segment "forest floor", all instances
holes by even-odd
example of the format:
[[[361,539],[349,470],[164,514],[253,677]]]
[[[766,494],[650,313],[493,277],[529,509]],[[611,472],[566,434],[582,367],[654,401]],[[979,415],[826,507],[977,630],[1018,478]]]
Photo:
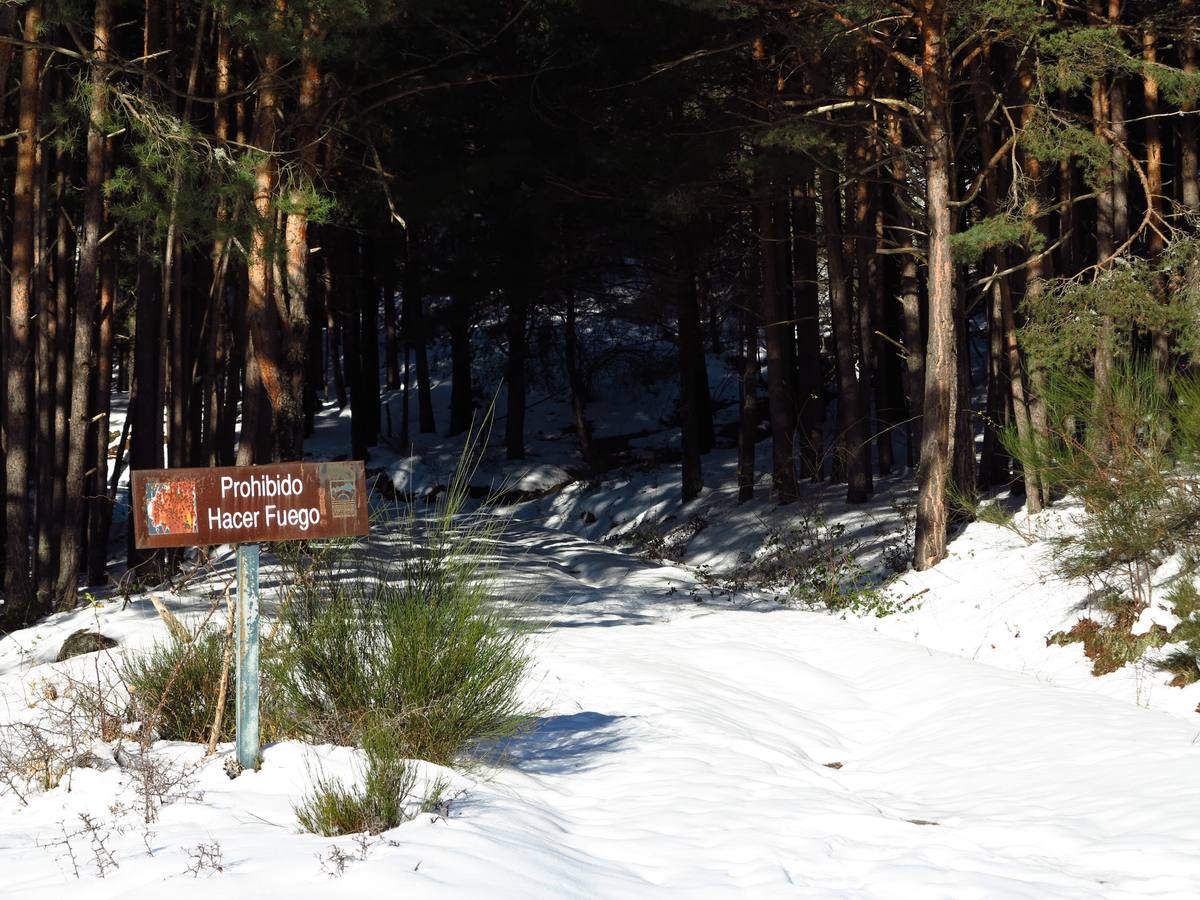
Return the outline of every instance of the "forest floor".
[[[492,448],[475,478],[510,488],[512,526],[505,540],[501,587],[511,607],[536,621],[534,674],[525,688],[536,726],[509,745],[498,767],[428,771],[451,779],[448,803],[376,838],[326,838],[300,833],[292,809],[317,772],[355,778],[356,751],[289,742],[266,747],[261,771],[227,777],[228,744],[206,762],[200,746],[160,742],[152,750],[171,783],[157,792],[157,821],[145,824],[146,790],[127,765],[113,765],[113,744],[95,744],[90,767],[76,769],[55,789],[20,798],[0,788],[0,861],[10,897],[136,897],[156,895],[322,897],[401,892],[411,896],[513,897],[766,896],[929,897],[1191,897],[1200,876],[1200,686],[1168,688],[1167,675],[1142,662],[1097,678],[1079,646],[1047,646],[1047,638],[1088,612],[1088,591],[1054,576],[1045,535],[1072,525],[1070,507],[1004,527],[975,522],[954,538],[949,559],[926,573],[901,573],[887,588],[902,611],[883,617],[803,611],[756,592],[714,593],[704,567],[729,572],[747,564],[770,530],[814,509],[860,547],[865,564],[882,567],[906,541],[910,482],[887,481],[870,507],[848,510],[829,486],[812,491],[801,506],[774,508],[764,496],[739,508],[730,492],[731,450],[718,449],[704,459],[711,490],[680,507],[668,433],[647,401],[624,446],[644,456],[592,483],[576,478],[559,412],[535,422],[528,460],[511,466]],[[144,593],[108,597],[0,641],[0,685],[5,723],[41,721],[69,679],[91,679],[118,655],[163,637],[163,624]],[[427,436],[414,440],[415,459],[385,449],[368,466],[399,495],[427,493],[451,470],[459,445]],[[207,573],[159,598],[192,624],[204,618],[233,561],[221,550]],[[80,628],[95,628],[120,642],[115,650],[54,664],[62,639]],[[343,452],[345,418],[326,412],[309,452],[330,457]],[[1168,615],[1152,606],[1144,625]]]

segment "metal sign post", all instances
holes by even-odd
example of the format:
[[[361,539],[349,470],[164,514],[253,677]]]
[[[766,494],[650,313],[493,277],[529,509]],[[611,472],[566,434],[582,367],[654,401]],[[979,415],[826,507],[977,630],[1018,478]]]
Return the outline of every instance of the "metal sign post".
[[[198,469],[139,470],[131,473],[132,518],[136,547],[150,549],[235,543],[237,550],[236,671],[236,758],[243,768],[256,768],[260,757],[259,541],[317,540],[368,534],[369,525],[364,463],[360,461],[289,463],[269,466]]]
[[[239,764],[245,769],[257,767],[260,755],[259,699],[260,693],[259,648],[259,565],[260,549],[258,543],[245,543],[237,545],[236,700],[236,753]]]

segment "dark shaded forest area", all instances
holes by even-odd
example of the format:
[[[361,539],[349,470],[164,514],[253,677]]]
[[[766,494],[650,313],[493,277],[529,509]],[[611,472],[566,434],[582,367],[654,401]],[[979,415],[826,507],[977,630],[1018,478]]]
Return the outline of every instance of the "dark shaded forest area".
[[[1102,387],[1128,359],[1146,360],[1163,379],[1192,364],[1199,258],[1193,239],[1200,211],[1196,6],[1189,0],[863,0],[341,0],[234,3],[206,0],[37,0],[0,6],[3,365],[3,613],[9,628],[76,603],[79,583],[105,583],[121,469],[244,464],[299,458],[322,400],[352,409],[350,457],[363,458],[381,434],[380,392],[416,392],[416,416],[393,425],[400,434],[466,431],[477,409],[471,334],[493,328],[506,346],[504,447],[511,460],[524,456],[527,373],[540,321],[559,321],[581,461],[596,472],[607,463],[590,436],[579,312],[656,330],[677,346],[683,499],[699,493],[714,432],[705,352],[736,355],[742,376],[738,477],[743,499],[754,493],[754,445],[763,421],[772,441],[772,492],[781,503],[796,499],[805,479],[843,481],[850,504],[870,497],[873,477],[911,467],[919,484],[914,566],[924,569],[943,558],[955,493],[1013,483],[1033,512],[1049,501],[1049,488],[1005,449],[1048,429],[1041,393],[1055,370],[1085,368]],[[449,345],[453,380],[448,409],[433,406],[428,348]],[[111,400],[129,391],[125,429],[110,430]],[[170,563],[129,547],[128,564],[149,571]],[[987,347],[973,367],[972,334]]]

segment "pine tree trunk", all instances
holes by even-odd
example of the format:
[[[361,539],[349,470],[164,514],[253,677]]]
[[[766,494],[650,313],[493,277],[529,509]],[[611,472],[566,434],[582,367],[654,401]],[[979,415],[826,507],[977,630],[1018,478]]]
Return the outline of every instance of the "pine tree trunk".
[[[874,223],[873,190],[867,179],[873,170],[875,150],[867,134],[859,134],[849,142],[846,153],[847,160],[853,160],[854,175],[847,185],[847,216],[857,280],[855,295],[857,299],[858,372],[864,399],[864,424],[868,443],[867,462],[870,466],[870,447],[873,443],[877,450],[880,475],[889,474],[891,465],[890,436],[879,425],[880,402],[876,370],[875,323],[876,318],[875,301],[878,279],[874,241]],[[853,97],[865,96],[869,90],[866,60],[860,56],[849,94]],[[863,131],[868,127],[862,122]]]
[[[969,328],[965,313],[966,300],[965,293],[959,284],[955,286],[955,317],[957,373],[956,381],[957,387],[955,406],[952,470],[952,482],[959,491],[968,492],[973,490],[978,478],[975,450],[974,427],[974,413],[971,403],[972,380],[970,359]]]
[[[278,458],[277,445],[285,430],[292,428],[300,412],[291,394],[291,384],[283,354],[283,325],[273,289],[283,290],[283,285],[274,285],[272,255],[277,232],[274,199],[276,179],[275,149],[279,96],[279,71],[281,63],[279,51],[273,47],[266,54],[260,81],[253,144],[262,152],[254,168],[254,212],[252,220],[248,258],[248,301],[246,312],[253,366],[248,367],[243,405],[243,424],[237,464],[263,463]],[[252,380],[257,380],[262,389],[251,390]]]
[[[703,323],[700,312],[704,309],[704,296],[708,289],[705,280],[697,265],[693,261],[697,316],[697,326],[700,336],[696,351],[699,362],[693,368],[695,383],[694,393],[696,402],[696,423],[698,446],[702,455],[711,451],[715,446],[716,436],[713,418],[713,408],[704,343]]]
[[[380,290],[377,276],[377,247],[371,236],[367,235],[362,242],[360,293],[359,385],[364,395],[365,437],[368,446],[376,446],[381,429],[381,407],[379,353],[379,332],[378,323]]]
[[[518,252],[518,257],[509,263],[513,266],[506,292],[507,307],[506,330],[508,348],[506,370],[507,394],[505,439],[506,455],[509,460],[520,460],[525,458],[524,427],[526,407],[526,376],[527,342],[526,334],[530,287],[525,253]]]
[[[869,460],[864,397],[855,362],[852,303],[849,294],[843,254],[843,242],[836,174],[823,168],[820,174],[823,222],[825,234],[830,304],[836,348],[838,381],[838,429],[847,483],[847,504],[866,503],[872,489]]]
[[[757,392],[760,373],[757,320],[752,303],[744,301],[741,312],[741,321],[743,356],[741,371],[737,476],[738,480],[738,503],[746,502],[754,497],[756,443],[758,420]]]
[[[813,166],[804,167],[795,195],[794,214],[795,225],[793,243],[796,333],[797,337],[795,403],[798,413],[798,430],[801,467],[804,475],[814,481],[820,481],[824,446],[823,430],[825,415],[821,363],[820,301],[818,275],[816,220],[816,203]]]
[[[1163,146],[1159,118],[1159,85],[1153,69],[1157,61],[1157,35],[1154,23],[1146,25],[1142,38],[1143,59],[1147,65],[1142,75],[1143,97],[1143,114],[1145,122],[1145,171],[1150,194],[1148,201],[1152,217],[1152,226],[1147,236],[1147,253],[1153,260],[1165,250],[1163,210]],[[1170,343],[1167,328],[1157,328],[1152,331],[1152,362],[1160,390],[1165,392],[1170,365]]]
[[[1101,189],[1096,202],[1096,262],[1102,266],[1109,263],[1116,246],[1116,174],[1108,164],[1101,175],[1108,186]],[[1114,324],[1110,315],[1103,314],[1100,321],[1094,358],[1094,375],[1097,397],[1103,394],[1110,382],[1113,350],[1112,343]],[[1092,105],[1093,127],[1097,139],[1103,146],[1112,148],[1109,133],[1111,121],[1109,105],[1111,96],[1104,78],[1098,77],[1092,83]],[[1104,0],[1091,0],[1091,21],[1097,25],[1105,22]]]
[[[310,285],[308,307],[308,343],[305,362],[303,405],[304,414],[303,433],[306,438],[315,432],[316,417],[327,394],[327,388],[324,349],[326,320],[323,273],[319,276],[310,268]]]
[[[29,483],[30,470],[29,449],[32,412],[30,405],[31,322],[34,291],[34,204],[41,51],[28,45],[21,51],[21,76],[19,92],[18,136],[14,185],[10,299],[7,350],[6,417],[6,483],[5,516],[6,524],[4,618],[8,626],[23,624],[34,616],[29,547],[30,530]],[[34,0],[25,11],[23,38],[29,45],[38,41],[42,9],[41,0]]]
[[[922,322],[918,257],[913,242],[912,219],[898,190],[893,194],[890,212],[895,229],[895,242],[899,255],[899,302],[901,307],[904,354],[904,386],[908,410],[909,437],[907,450],[909,467],[914,466],[922,440],[925,369],[925,337]],[[902,150],[905,145],[903,128],[900,117],[893,112],[888,112],[889,137],[893,145]],[[895,185],[906,185],[909,180],[909,171],[902,152],[897,152],[892,163],[892,175]]]
[[[113,507],[107,489],[109,435],[116,300],[116,258],[109,244],[100,252],[100,294],[93,405],[96,411],[91,458],[94,471],[93,495],[89,503],[87,583],[92,586],[102,584],[106,576]],[[111,147],[106,141],[104,149],[106,178],[111,171]],[[84,240],[87,240],[86,215],[87,196],[85,192]],[[76,296],[81,292],[77,279]]]
[[[137,239],[136,287],[132,380],[129,401],[131,424],[130,469],[150,469],[163,467],[164,421],[162,398],[162,359],[163,353],[162,308],[167,298],[160,298],[161,280],[156,273],[155,256],[157,252],[148,229],[144,229]],[[149,96],[157,85],[158,54],[162,49],[160,37],[161,29],[157,0],[144,0],[143,55],[146,59],[141,89]],[[127,527],[127,561],[130,568],[154,568],[161,554],[140,551],[135,547],[133,528]]]
[[[383,255],[382,262],[383,310],[384,326],[384,345],[386,384],[388,391],[395,391],[399,386],[399,373],[397,339],[396,306],[395,300],[396,290],[395,256],[390,247]]]
[[[56,295],[51,280],[52,241],[50,225],[52,203],[49,190],[49,175],[52,146],[41,140],[36,155],[37,185],[35,192],[35,294],[36,298],[35,333],[35,440],[33,452],[37,482],[34,525],[35,543],[34,577],[37,606],[43,610],[52,609],[57,557],[54,551],[58,530],[53,520],[54,456],[54,348],[58,338],[57,327]],[[53,68],[43,74],[39,121],[49,121],[52,86],[57,87]]]
[[[332,371],[335,396],[339,410],[344,410],[348,402],[342,353],[343,330],[334,291],[336,285],[340,287],[335,280],[335,258],[331,247],[326,246],[322,273],[327,335],[328,339],[329,367]]]
[[[296,131],[297,164],[303,183],[292,193],[286,221],[284,241],[286,257],[286,298],[281,310],[284,314],[284,361],[287,381],[285,402],[273,406],[277,420],[276,431],[281,460],[302,459],[305,422],[306,357],[309,343],[309,215],[304,188],[315,177],[318,145],[316,130],[316,115],[321,85],[321,77],[315,44],[321,35],[315,12],[309,12],[305,25],[300,54],[300,80],[296,113],[298,123]]]
[[[574,287],[569,287],[565,293],[566,308],[565,325],[565,359],[575,427],[582,457],[590,472],[599,473],[600,467],[586,414],[586,391],[578,348],[578,339],[576,321],[576,299]]]
[[[71,364],[74,307],[71,301],[75,253],[74,232],[67,210],[68,177],[71,161],[66,151],[58,147],[56,151],[56,203],[57,207],[55,251],[55,305],[58,320],[54,345],[54,481],[51,506],[56,536],[67,530],[72,531],[77,542],[86,538],[85,515],[69,521],[64,519],[66,496],[70,394],[74,375]],[[61,540],[56,540],[55,572],[61,564]]]
[[[1200,212],[1200,138],[1200,128],[1195,115],[1196,103],[1189,101],[1181,104],[1182,117],[1180,123],[1180,195],[1182,203],[1186,210],[1192,213]],[[1200,69],[1193,20],[1195,13],[1195,0],[1180,0],[1180,12],[1185,22],[1181,40],[1181,66],[1184,72],[1193,76]]]
[[[776,188],[764,174],[756,177],[754,209],[760,262],[761,317],[766,332],[768,407],[772,438],[772,467],[773,493],[780,502],[787,503],[797,499],[798,493],[794,458],[795,410],[792,383],[792,353],[789,346],[793,333],[790,317],[784,310],[784,275],[780,250],[783,238],[774,215],[773,195]]]
[[[74,381],[71,392],[64,520],[69,524],[83,520],[83,497],[88,450],[87,443],[92,403],[93,348],[98,297],[98,276],[100,261],[100,242],[104,218],[103,188],[107,172],[104,118],[107,105],[103,64],[108,60],[111,22],[110,0],[96,0],[88,128],[86,138],[86,180],[75,289],[75,326],[73,348]],[[76,597],[76,580],[81,557],[77,529],[68,526],[64,535],[59,577],[55,592],[59,609],[73,607]],[[107,447],[107,417],[102,415],[101,422]],[[105,378],[97,377],[97,390]],[[97,481],[103,485],[103,474]],[[102,460],[107,461],[106,449]]]
[[[451,436],[463,433],[471,426],[473,406],[472,388],[470,319],[472,305],[472,292],[476,289],[472,274],[469,288],[465,283],[459,286],[451,300],[450,323],[452,382],[450,400],[450,425],[449,432]]]
[[[204,455],[207,466],[225,465],[232,461],[223,457],[222,437],[226,431],[226,397],[237,377],[233,347],[234,343],[227,286],[231,267],[230,249],[221,230],[227,226],[229,211],[225,199],[219,199],[216,212],[218,233],[213,243],[210,300],[212,318],[206,355],[207,364],[204,372],[207,415],[204,443]],[[216,26],[215,71],[214,133],[219,143],[224,144],[230,135],[229,94],[233,83],[231,42],[228,32],[221,22]]]
[[[339,297],[338,319],[340,323],[345,382],[349,392],[351,452],[351,459],[366,459],[370,442],[368,424],[369,414],[367,408],[369,401],[366,390],[362,383],[362,335],[361,318],[362,306],[360,277],[362,270],[356,238],[339,234],[336,256],[331,256],[330,261],[337,266],[333,281],[338,293],[330,295]]]
[[[1008,267],[1004,249],[994,248],[987,252],[984,275],[993,277],[989,287],[987,395],[983,445],[980,460],[978,486],[982,489],[1008,482],[1007,461],[1000,440],[1000,432],[1006,426],[1007,390],[1007,375],[1005,368],[1004,330],[1001,291],[1007,279],[995,275]],[[999,59],[990,53],[981,60],[973,90],[980,158],[990,161],[996,149],[995,130],[986,120],[991,100],[986,87],[987,74]],[[984,215],[991,217],[998,213],[1000,189],[998,182],[999,172],[994,172],[986,180],[982,194]]]
[[[699,407],[697,365],[705,365],[697,294],[695,284],[695,267],[690,236],[685,233],[676,234],[674,257],[674,281],[676,316],[678,331],[678,356],[680,380],[679,412],[682,456],[681,469],[681,501],[686,504],[698,496],[703,488],[703,478],[698,419]]]
[[[431,434],[436,432],[436,425],[432,400],[432,388],[427,345],[426,320],[423,314],[423,304],[419,298],[414,310],[416,342],[413,349],[417,384],[419,427],[421,433]]]
[[[1045,407],[1040,399],[1045,387],[1044,371],[1035,358],[1030,360],[1029,392],[1025,388],[1012,299],[1006,282],[1002,287],[1002,311],[1018,439],[1028,447],[1035,439],[1041,443],[1048,435]],[[1022,153],[1020,159],[1031,187],[1024,211],[1025,215],[1044,233],[1046,225],[1042,212],[1043,183],[1041,161],[1031,154]],[[1035,248],[1029,255],[1024,272],[1024,305],[1035,306],[1043,292],[1050,265],[1048,258]],[[1025,466],[1026,511],[1030,514],[1037,513],[1050,503],[1051,497],[1045,474]],[[1032,64],[1029,59],[1022,59],[1019,80],[1022,127],[1030,126],[1036,111],[1031,95],[1035,84]]]
[[[420,433],[433,433],[436,429],[432,400],[430,374],[428,362],[426,327],[424,313],[424,265],[423,250],[420,235],[410,230],[406,237],[406,261],[402,315],[407,365],[407,352],[411,351],[414,358],[417,382],[418,420]]]
[[[951,224],[952,135],[950,125],[950,86],[949,53],[946,43],[947,14],[945,0],[924,0],[920,3],[921,61],[926,139],[926,187],[929,331],[927,340],[923,430],[918,475],[918,493],[914,569],[927,570],[946,556],[948,499],[947,488],[953,449],[958,374],[953,265],[950,246]]]

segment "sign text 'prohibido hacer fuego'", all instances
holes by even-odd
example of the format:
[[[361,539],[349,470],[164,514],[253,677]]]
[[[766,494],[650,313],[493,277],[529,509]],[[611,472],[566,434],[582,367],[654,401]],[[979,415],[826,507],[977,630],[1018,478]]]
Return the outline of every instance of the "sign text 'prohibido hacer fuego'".
[[[137,547],[150,548],[325,538],[365,534],[369,528],[364,466],[362,462],[314,462],[244,467],[144,470],[132,472],[133,515]]]

